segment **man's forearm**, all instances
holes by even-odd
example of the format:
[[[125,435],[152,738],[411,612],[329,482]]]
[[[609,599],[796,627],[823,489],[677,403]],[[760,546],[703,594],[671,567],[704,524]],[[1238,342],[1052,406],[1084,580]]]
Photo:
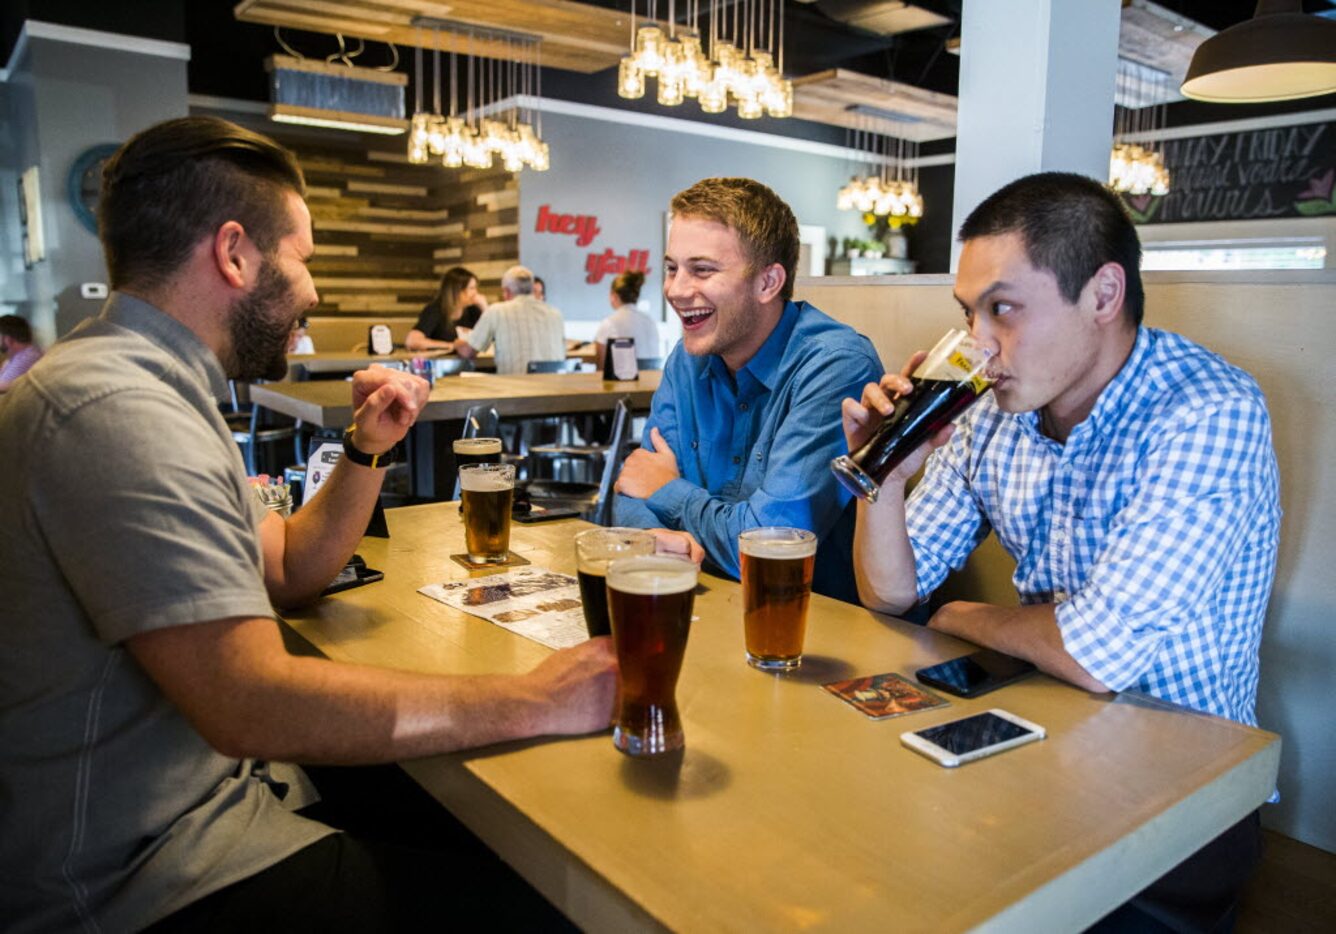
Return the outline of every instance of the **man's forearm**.
[[[886,483],[875,505],[858,502],[854,544],[854,569],[860,600],[869,608],[894,615],[902,613],[917,603],[917,578],[914,555],[907,533],[904,492],[893,483]]]
[[[386,469],[356,465],[344,459],[335,468],[317,496],[273,532],[266,529],[266,535],[277,534],[284,536],[281,551],[266,547],[266,583],[272,599],[277,606],[292,606],[313,598],[334,578],[352,554],[363,536],[381,489]],[[282,557],[271,566],[270,557]]]
[[[989,604],[958,601],[944,605],[929,622],[929,627],[1031,662],[1047,673],[1088,691],[1100,693],[1109,689],[1092,676],[1066,651],[1058,625],[1054,604],[1041,604],[1013,607],[1005,607]]]

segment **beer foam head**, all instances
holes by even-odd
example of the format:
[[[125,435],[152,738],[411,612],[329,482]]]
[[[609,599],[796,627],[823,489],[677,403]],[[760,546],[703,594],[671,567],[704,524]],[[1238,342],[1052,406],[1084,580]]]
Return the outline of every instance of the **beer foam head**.
[[[652,596],[680,593],[694,589],[697,582],[698,570],[695,564],[689,561],[665,555],[645,555],[614,560],[608,565],[607,578],[609,588],[625,593]]]
[[[453,443],[453,450],[455,454],[478,455],[499,454],[503,446],[500,438],[485,438],[479,437],[475,438],[456,439]]]
[[[512,489],[514,485],[514,465],[470,465],[460,469],[459,474],[461,490],[472,492],[499,492]]]
[[[740,552],[754,557],[775,559],[802,558],[814,554],[817,546],[816,536],[812,532],[803,529],[776,527],[765,527],[743,531],[739,536],[739,544]]]

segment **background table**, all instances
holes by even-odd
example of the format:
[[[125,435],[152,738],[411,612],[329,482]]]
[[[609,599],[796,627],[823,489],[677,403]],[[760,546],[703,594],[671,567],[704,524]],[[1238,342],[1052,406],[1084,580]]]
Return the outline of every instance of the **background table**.
[[[814,595],[803,669],[784,677],[756,672],[744,663],[740,590],[733,582],[703,577],[710,591],[699,597],[678,694],[686,731],[686,754],[657,761],[635,761],[615,751],[608,734],[517,743],[405,763],[406,770],[583,928],[590,930],[858,930],[1080,930],[1264,802],[1274,786],[1281,740],[1270,733],[1151,702],[1091,695],[1040,675],[976,700],[886,721],[872,721],[819,688],[824,681],[888,671],[904,673],[967,652],[967,643],[858,608]],[[462,529],[454,505],[437,504],[389,511],[391,539],[365,541],[360,552],[386,579],[286,615],[289,625],[329,657],[420,671],[470,673],[527,671],[548,653],[543,647],[414,592],[425,584],[468,575],[446,557],[462,549]],[[1048,739],[949,771],[900,746],[899,733],[999,706],[1047,727]],[[573,573],[572,536],[586,524],[572,520],[513,529],[512,548],[539,566]]]
[[[450,376],[436,381],[412,435],[413,492],[421,498],[442,498],[451,495],[454,484],[453,440],[461,435],[463,419],[469,408],[477,404],[492,404],[502,417],[542,416],[610,412],[617,398],[629,395],[633,410],[646,411],[660,382],[661,371],[644,371],[633,381],[604,381],[598,373],[501,375],[481,374]],[[256,384],[250,387],[250,397],[254,403],[323,428],[342,428],[352,423],[351,389],[346,382],[310,381],[305,382]]]

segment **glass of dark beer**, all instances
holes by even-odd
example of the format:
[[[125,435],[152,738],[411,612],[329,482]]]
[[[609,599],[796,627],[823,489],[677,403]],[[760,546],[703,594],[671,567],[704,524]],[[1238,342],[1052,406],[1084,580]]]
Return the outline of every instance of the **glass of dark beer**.
[[[514,486],[515,465],[483,463],[464,466],[459,470],[467,556],[472,563],[501,563],[507,559],[509,551],[510,525]]]
[[[749,665],[764,671],[790,671],[801,666],[807,615],[817,542],[814,534],[808,530],[778,527],[763,527],[744,531],[739,536],[739,546],[743,595],[746,656]]]
[[[992,381],[986,371],[989,355],[965,330],[953,329],[942,338],[911,376],[913,391],[895,401],[894,411],[877,427],[869,439],[857,450],[833,459],[831,468],[843,486],[856,496],[875,503],[881,485],[896,466],[934,434],[966,410],[991,387]]]
[[[621,528],[590,528],[575,537],[578,582],[587,629],[591,637],[611,635],[606,578],[609,563],[613,560],[639,555],[651,555],[655,553],[656,543],[653,533],[643,529]]]
[[[613,560],[607,568],[607,590],[612,633],[619,669],[619,705],[613,733],[614,746],[630,756],[651,757],[684,747],[684,734],[675,699],[675,688],[680,672],[690,627],[698,570],[693,562],[669,556],[645,555]]]
[[[462,467],[469,464],[488,463],[502,463],[502,443],[500,438],[473,437],[453,440],[453,452],[457,467]]]

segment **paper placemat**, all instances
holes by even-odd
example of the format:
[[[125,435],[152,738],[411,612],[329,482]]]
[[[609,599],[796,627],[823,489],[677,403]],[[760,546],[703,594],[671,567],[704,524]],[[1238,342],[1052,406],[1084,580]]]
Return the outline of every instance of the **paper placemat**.
[[[449,581],[420,587],[419,592],[454,608],[486,620],[519,635],[555,649],[576,645],[588,639],[577,581],[575,577],[535,567],[462,580]]]

